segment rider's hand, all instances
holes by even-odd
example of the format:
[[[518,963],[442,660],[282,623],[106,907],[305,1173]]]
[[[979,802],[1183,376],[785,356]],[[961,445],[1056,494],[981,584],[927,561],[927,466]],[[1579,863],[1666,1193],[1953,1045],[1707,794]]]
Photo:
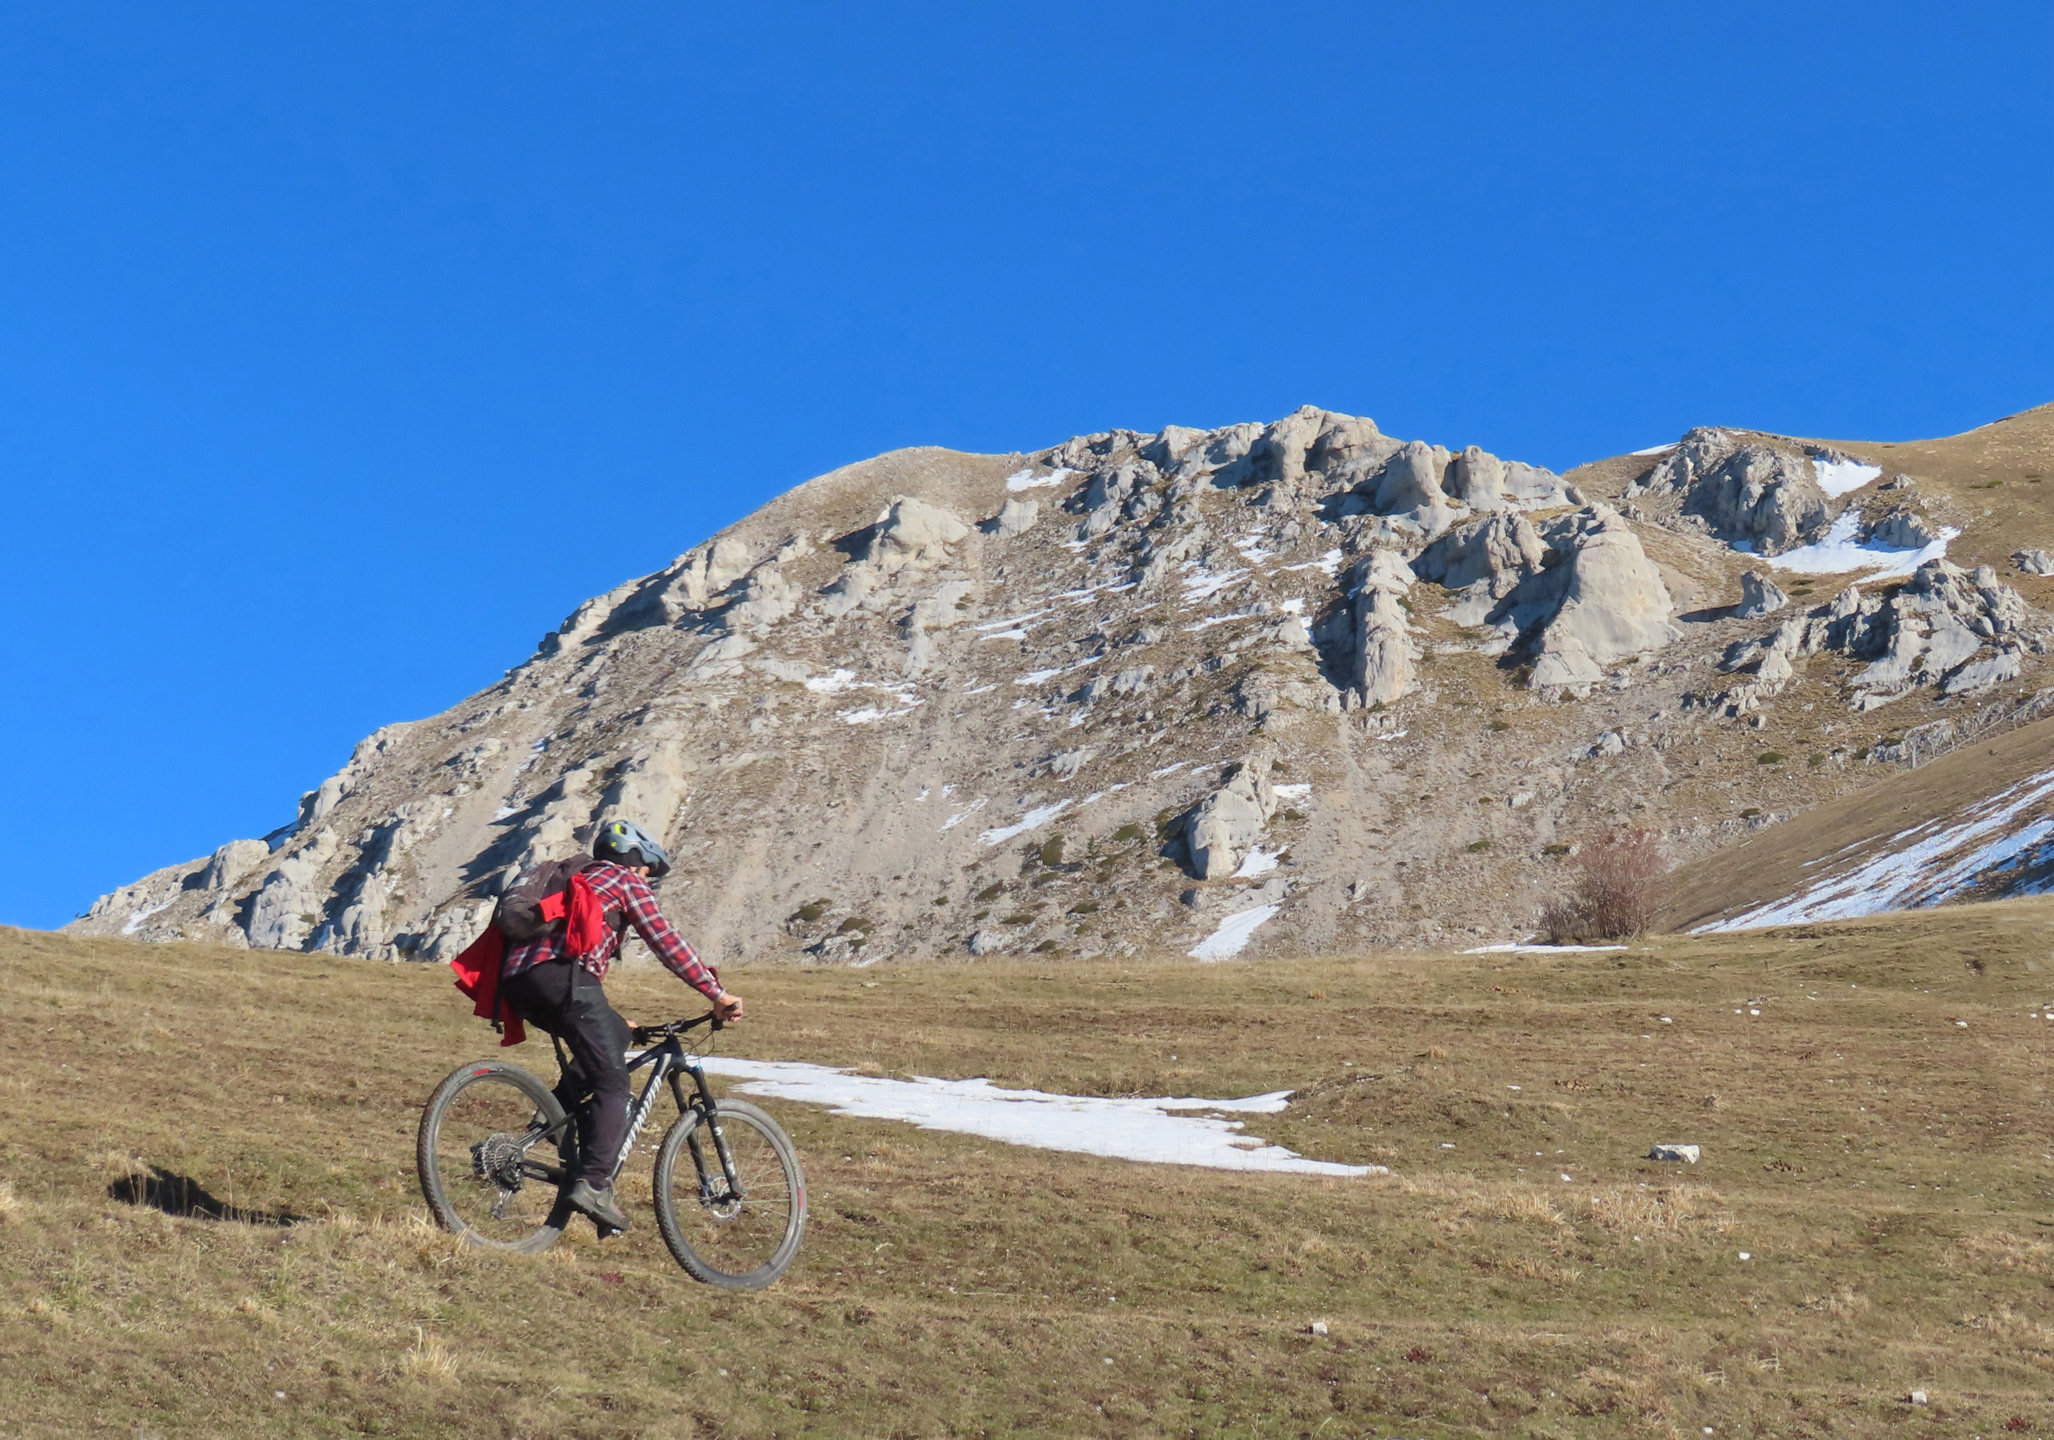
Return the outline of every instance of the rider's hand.
[[[712,1001],[715,1012],[724,1023],[738,1021],[743,1017],[744,1007],[742,998],[724,989]]]

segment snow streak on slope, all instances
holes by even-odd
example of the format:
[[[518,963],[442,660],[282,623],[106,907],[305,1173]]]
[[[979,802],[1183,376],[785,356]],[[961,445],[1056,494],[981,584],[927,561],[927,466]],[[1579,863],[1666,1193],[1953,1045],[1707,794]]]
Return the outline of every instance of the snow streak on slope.
[[[1013,1144],[1144,1162],[1346,1177],[1388,1173],[1385,1168],[1309,1160],[1288,1149],[1240,1133],[1243,1121],[1218,1117],[1230,1114],[1277,1114],[1284,1109],[1291,1091],[1281,1091],[1235,1100],[1191,1098],[1105,1098],[997,1088],[987,1079],[888,1078],[864,1076],[806,1063],[756,1061],[715,1056],[703,1061],[708,1072],[736,1078],[741,1093],[829,1106],[838,1115],[909,1122],[921,1128],[968,1134]]]
[[[1790,896],[1700,928],[1700,933],[1738,930],[1807,921],[1851,918],[1891,910],[1932,906],[1957,897],[2007,869],[2016,871],[2010,882],[1997,888],[2005,895],[2042,894],[2051,884],[2039,868],[2054,857],[2054,817],[2045,809],[2054,792],[2054,770],[2031,777],[1954,815],[1931,820],[1890,837],[1882,851],[1816,880]]]

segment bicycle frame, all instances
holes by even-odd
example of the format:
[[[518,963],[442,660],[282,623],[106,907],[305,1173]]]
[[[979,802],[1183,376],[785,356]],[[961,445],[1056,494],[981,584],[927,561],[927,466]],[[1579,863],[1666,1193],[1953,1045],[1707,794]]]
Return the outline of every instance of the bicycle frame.
[[[726,1194],[712,1195],[706,1159],[698,1133],[687,1139],[701,1183],[702,1199],[729,1204],[746,1198],[719,1116],[718,1106],[698,1057],[684,1049],[677,1034],[671,1034],[660,1043],[627,1059],[628,1073],[647,1068],[650,1075],[639,1093],[631,1096],[624,1139],[608,1175],[609,1183],[616,1180],[629,1159],[663,1089],[668,1088],[682,1116],[696,1106],[706,1117],[705,1128],[711,1131]],[[684,1077],[689,1074],[696,1094],[688,1099],[684,1083]],[[560,1063],[564,1057],[560,1040],[557,1044]]]

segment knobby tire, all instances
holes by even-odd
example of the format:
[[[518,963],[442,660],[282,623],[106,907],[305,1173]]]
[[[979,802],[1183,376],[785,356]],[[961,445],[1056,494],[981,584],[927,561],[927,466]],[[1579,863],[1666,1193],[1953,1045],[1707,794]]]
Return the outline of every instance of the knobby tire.
[[[503,1060],[481,1060],[459,1067],[439,1085],[424,1109],[417,1139],[417,1166],[424,1198],[440,1226],[480,1247],[533,1254],[547,1250],[558,1241],[573,1212],[562,1197],[567,1184],[529,1175],[512,1193],[476,1173],[471,1148],[495,1136],[522,1137],[539,1121],[548,1133],[522,1152],[531,1166],[566,1172],[574,1146],[574,1128],[555,1093],[530,1072]],[[502,1215],[491,1214],[495,1202],[502,1206]]]
[[[719,1100],[718,1112],[746,1192],[739,1207],[702,1200],[700,1168],[693,1158],[691,1140],[698,1137],[708,1178],[719,1192],[726,1182],[704,1112],[695,1107],[674,1123],[663,1140],[655,1163],[654,1196],[660,1232],[677,1262],[697,1280],[725,1289],[754,1290],[772,1285],[794,1262],[803,1239],[807,1202],[803,1174],[791,1142],[769,1114],[743,1100]]]

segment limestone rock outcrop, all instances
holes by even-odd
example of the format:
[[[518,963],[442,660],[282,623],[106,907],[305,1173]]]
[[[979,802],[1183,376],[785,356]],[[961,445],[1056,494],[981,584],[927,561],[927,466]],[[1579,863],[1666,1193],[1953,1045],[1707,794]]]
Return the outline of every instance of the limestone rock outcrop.
[[[1725,431],[1694,429],[1639,482],[1627,491],[1627,497],[1666,496],[1680,500],[1682,513],[1701,517],[1717,537],[1774,556],[1822,537],[1833,515],[1809,459],[1759,443],[1739,443]]]
[[[1393,703],[1418,687],[1415,665],[1419,650],[1412,637],[1404,596],[1416,580],[1410,568],[1393,551],[1377,550],[1359,567],[1355,598],[1356,645],[1353,681],[1360,703],[1373,706]]]
[[[1039,506],[1037,500],[1015,496],[1008,499],[998,514],[985,527],[998,539],[1010,539],[1025,534],[1033,528],[1039,517]]]
[[[1235,765],[1224,783],[1191,812],[1186,822],[1185,839],[1191,873],[1200,880],[1217,880],[1232,876],[1264,833],[1279,804],[1267,774],[1267,762],[1251,756]]]
[[[1438,583],[1458,596],[1443,613],[1459,625],[1474,627],[1487,624],[1499,603],[1525,581],[1539,574],[1548,562],[1549,548],[1532,521],[1520,514],[1494,514],[1451,530],[1431,544],[1410,566],[1418,578]]]
[[[1941,527],[1924,515],[1907,507],[1900,506],[1892,509],[1880,517],[1867,521],[1864,527],[1864,538],[1874,544],[1902,549],[1919,549],[1941,538]]]
[[[1750,569],[1741,575],[1741,599],[1733,612],[1734,618],[1745,619],[1759,618],[1782,609],[1788,602],[1788,596],[1764,573]]]
[[[895,497],[885,520],[881,524],[871,550],[871,559],[887,574],[908,567],[919,569],[932,568],[950,559],[950,550],[968,537],[970,528],[947,510],[910,497]]]
[[[1529,684],[1538,689],[1587,686],[1602,678],[1603,667],[1630,656],[1659,650],[1677,639],[1671,596],[1628,522],[1607,506],[1594,505],[1535,524],[1523,517],[1498,515],[1465,524],[1430,545],[1413,565],[1417,573],[1455,591],[1455,601],[1444,613],[1457,623],[1493,632],[1483,652],[1496,655],[1518,648],[1536,660]]]
[[[271,848],[264,840],[231,840],[213,852],[201,877],[201,885],[209,891],[219,891],[231,888],[257,867],[269,859]]]
[[[1936,687],[1948,694],[1972,693],[2019,674],[2023,649],[2039,640],[2033,617],[2020,594],[2000,581],[1993,567],[1981,566],[1971,573],[1940,558],[1923,563],[1908,580],[1895,587],[1850,587],[1802,617],[1790,618],[1768,635],[1732,646],[1721,668],[1752,672],[1765,692],[1772,695],[1793,677],[1796,661],[1826,650],[1869,662],[1850,679],[1850,702],[1858,711],[1876,708],[1921,687]]]
[[[1669,621],[1674,607],[1663,580],[1630,527],[1616,513],[1600,505],[1571,518],[1551,544],[1567,551],[1565,560],[1549,574],[1561,576],[1561,601],[1542,629],[1542,652],[1579,649],[1599,665],[1663,648],[1680,634]]]

